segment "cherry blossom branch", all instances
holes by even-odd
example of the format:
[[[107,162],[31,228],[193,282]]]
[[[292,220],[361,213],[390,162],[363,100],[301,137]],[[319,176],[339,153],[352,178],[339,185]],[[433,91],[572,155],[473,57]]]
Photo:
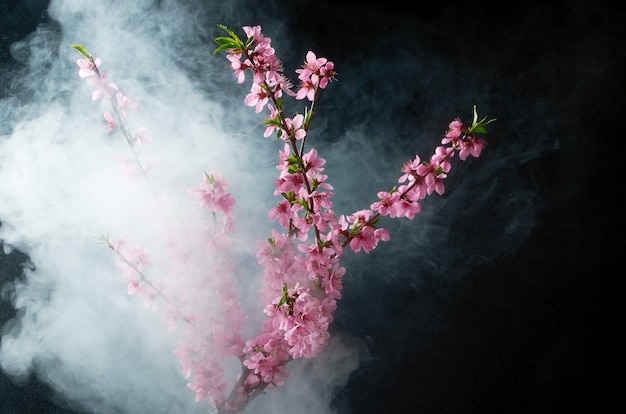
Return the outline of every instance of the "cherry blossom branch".
[[[220,26],[228,35],[215,39],[218,46],[214,53],[225,51],[238,82],[243,84],[247,71],[252,72],[252,87],[243,102],[260,114],[266,107],[269,113],[264,121],[266,138],[273,134],[282,142],[273,194],[281,200],[267,214],[280,225],[267,240],[258,243],[257,261],[263,268],[263,287],[260,293],[266,316],[259,333],[244,342],[241,332],[244,315],[233,288],[232,269],[227,247],[229,234],[234,232],[233,200],[220,173],[205,173],[200,187],[189,191],[212,215],[213,229],[209,238],[211,255],[194,251],[170,257],[183,269],[181,278],[167,286],[167,296],[145,277],[142,268],[149,265],[148,253],[141,250],[127,250],[123,243],[103,238],[108,247],[117,252],[131,293],[139,292],[151,302],[160,295],[168,305],[162,316],[174,331],[178,321],[183,321],[183,339],[173,353],[178,358],[184,376],[197,401],[208,398],[218,414],[242,413],[254,399],[270,388],[282,385],[287,377],[287,363],[300,358],[313,358],[329,343],[329,328],[343,288],[342,283],[346,270],[339,262],[347,246],[354,252],[371,252],[379,243],[390,239],[389,231],[378,226],[381,217],[413,219],[421,210],[420,200],[435,193],[444,194],[444,181],[451,169],[451,162],[457,152],[460,159],[479,156],[486,144],[479,136],[493,120],[485,117],[479,120],[475,106],[472,124],[466,128],[458,118],[451,122],[441,142],[427,161],[418,156],[403,165],[398,183],[389,191],[377,192],[378,200],[365,209],[346,215],[336,215],[333,210],[333,188],[324,172],[325,161],[314,148],[306,150],[307,141],[319,94],[337,75],[332,62],[309,51],[302,66],[297,71],[299,83],[296,89],[284,75],[282,65],[271,45],[271,39],[263,36],[260,26],[244,26],[245,42],[226,26]],[[92,99],[107,97],[113,107],[113,114],[103,111],[108,131],[120,128],[144,176],[146,172],[136,147],[148,138],[139,133],[132,135],[124,124],[128,110],[137,106],[106,80],[106,73],[99,70],[100,59],[95,59],[81,46],[73,45],[83,58],[78,60],[79,75],[95,88]],[[310,102],[303,113],[287,117],[282,102],[283,95]],[[220,364],[228,357],[235,357],[241,362],[241,370],[234,382],[224,378],[224,370]],[[217,309],[208,308],[205,294],[218,293]],[[218,217],[222,217],[222,227],[218,225]],[[314,241],[306,243],[311,233]],[[143,282],[151,289],[141,289]]]
[[[327,343],[328,333],[327,329],[340,294],[342,277],[346,270],[339,265],[339,258],[348,244],[355,253],[364,250],[367,254],[381,241],[389,241],[388,231],[375,227],[381,216],[413,218],[421,208],[418,201],[434,191],[442,195],[444,189],[442,181],[450,170],[450,159],[458,149],[462,161],[470,154],[478,157],[485,143],[475,135],[486,132],[484,126],[494,121],[484,118],[478,122],[475,109],[472,126],[466,130],[460,121],[454,120],[441,143],[452,145],[438,147],[429,162],[420,162],[419,157],[403,166],[398,188],[378,193],[379,200],[367,209],[337,218],[332,211],[330,187],[323,172],[324,161],[314,149],[305,154],[304,149],[319,90],[335,78],[334,65],[323,58],[317,58],[313,52],[308,52],[304,65],[296,71],[301,82],[297,93],[291,92],[291,85],[282,74],[282,67],[270,45],[270,39],[263,36],[260,26],[242,28],[248,37],[244,43],[231,29],[220,26],[229,35],[216,38],[218,46],[214,53],[225,51],[239,83],[244,83],[246,70],[251,70],[253,75],[252,87],[244,102],[260,113],[267,104],[271,115],[264,121],[266,137],[276,130],[276,137],[285,141],[278,167],[280,176],[276,183],[275,195],[284,198],[268,215],[288,231],[284,235],[274,232],[268,243],[259,250],[259,263],[265,266],[265,280],[269,298],[279,287],[281,291],[264,310],[270,318],[264,325],[264,332],[246,343],[244,365],[249,369],[247,378],[237,394],[234,411],[240,413],[261,384],[280,385],[286,374],[283,370],[288,361],[302,357],[312,358]],[[297,114],[292,120],[284,115],[281,99],[283,92],[298,99],[308,98],[312,103],[303,115]],[[297,245],[302,255],[292,255],[295,239],[304,242],[312,226],[316,242],[311,246]],[[300,148],[295,144],[301,139]]]
[[[116,253],[120,260],[119,264],[124,270],[124,278],[127,282],[128,292],[130,294],[138,293],[143,296],[147,305],[152,304],[156,297],[161,297],[166,303],[170,303],[170,301],[163,292],[162,290],[149,280],[142,270],[142,266],[148,266],[151,264],[148,254],[141,249],[128,247],[124,239],[113,240],[106,236],[102,235],[97,239]],[[150,289],[147,290],[141,287],[141,283],[145,283]],[[134,279],[134,275],[139,276],[139,280]]]
[[[128,117],[128,110],[137,108],[137,104],[131,100],[121,92],[116,84],[107,81],[107,75],[106,71],[100,71],[101,59],[95,58],[81,45],[71,45],[75,50],[81,54],[84,58],[76,60],[80,69],[78,75],[82,78],[87,78],[87,83],[94,88],[92,95],[92,100],[97,101],[105,96],[110,102],[115,118],[115,120],[109,111],[103,111],[103,116],[106,122],[106,129],[108,134],[118,127],[124,137],[132,153],[135,163],[140,169],[140,175],[147,179],[147,172],[146,168],[141,161],[137,150],[135,144],[141,145],[152,140],[146,133],[146,129],[142,127],[133,135],[125,125],[124,119]]]

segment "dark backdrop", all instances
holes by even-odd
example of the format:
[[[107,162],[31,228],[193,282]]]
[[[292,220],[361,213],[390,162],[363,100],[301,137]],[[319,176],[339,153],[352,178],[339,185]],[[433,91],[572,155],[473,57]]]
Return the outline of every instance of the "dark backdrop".
[[[458,70],[492,66],[497,81],[488,93],[497,97],[499,88],[546,107],[540,118],[526,119],[527,107],[516,107],[518,100],[494,99],[491,105],[506,107],[507,117],[516,115],[515,126],[543,124],[560,138],[561,146],[519,166],[520,174],[537,187],[535,225],[525,241],[514,250],[469,267],[463,278],[427,280],[420,289],[400,290],[393,284],[378,286],[380,306],[390,315],[401,315],[408,322],[396,330],[387,330],[384,322],[363,317],[374,303],[363,304],[359,299],[361,285],[346,290],[336,325],[361,338],[371,338],[369,356],[352,375],[346,388],[338,393],[334,403],[341,413],[398,413],[553,412],[581,408],[600,412],[620,400],[624,378],[623,342],[619,338],[624,331],[621,244],[624,233],[621,208],[623,132],[624,16],[612,2],[585,1],[524,3],[436,2],[423,6],[400,6],[400,2],[300,1],[298,7],[285,5],[291,17],[289,21],[325,48],[324,56],[351,56],[354,42],[369,42],[397,26],[406,27],[416,22],[415,39],[428,48],[444,48],[462,64]],[[8,53],[11,43],[27,35],[46,19],[46,1],[0,1],[0,58],[4,67],[19,66]],[[70,413],[54,403],[53,393],[35,378],[19,388],[4,376],[0,376],[0,413]],[[15,278],[25,257],[16,252],[0,256],[1,282]],[[9,302],[0,301],[0,326],[15,314]],[[397,45],[390,45],[384,53],[393,53]],[[528,75],[529,67],[541,69]]]

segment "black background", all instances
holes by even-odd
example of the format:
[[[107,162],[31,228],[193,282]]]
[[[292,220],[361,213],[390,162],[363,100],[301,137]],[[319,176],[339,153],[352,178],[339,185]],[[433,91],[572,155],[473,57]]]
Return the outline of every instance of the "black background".
[[[416,25],[416,35],[426,48],[444,48],[468,70],[496,64],[496,72],[520,80],[508,89],[546,106],[545,117],[526,121],[559,126],[564,146],[517,167],[538,187],[536,225],[526,241],[513,251],[471,267],[462,278],[431,280],[420,290],[400,290],[393,284],[379,286],[379,301],[394,300],[383,307],[389,316],[400,314],[407,323],[392,332],[386,329],[385,322],[366,319],[367,309],[359,299],[359,287],[346,291],[336,325],[360,337],[371,338],[370,357],[353,373],[346,388],[338,393],[334,403],[341,413],[456,413],[501,412],[514,413],[563,412],[578,408],[602,412],[614,403],[621,407],[624,378],[623,318],[624,296],[621,282],[624,276],[621,244],[624,234],[621,206],[624,110],[622,106],[624,62],[624,16],[613,3],[592,1],[485,4],[471,1],[443,2],[401,7],[399,2],[300,1],[298,7],[286,4],[291,24],[314,38],[325,56],[350,55],[354,41],[366,42],[394,27]],[[46,19],[46,1],[0,1],[0,58],[4,67],[18,66],[9,53],[9,45],[32,31]],[[70,413],[54,403],[51,391],[34,378],[21,388],[0,375],[0,413]],[[17,252],[0,257],[0,274],[3,282],[17,276],[23,257]],[[14,316],[11,305],[0,301],[0,325]],[[545,72],[522,76],[542,58]],[[525,107],[510,107],[508,112],[524,117]],[[489,93],[498,95],[498,85]],[[393,53],[393,45],[383,53]],[[508,105],[505,100],[492,105]]]

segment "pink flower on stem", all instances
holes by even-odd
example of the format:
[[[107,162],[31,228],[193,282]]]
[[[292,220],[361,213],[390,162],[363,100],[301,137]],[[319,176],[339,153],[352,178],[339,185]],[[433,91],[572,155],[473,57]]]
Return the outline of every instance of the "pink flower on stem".
[[[289,201],[283,200],[276,206],[270,209],[268,214],[269,218],[273,220],[277,220],[284,228],[289,228],[289,222],[296,217],[296,215]]]
[[[316,149],[313,148],[306,153],[302,155],[302,159],[304,166],[305,171],[308,173],[312,173],[324,171],[321,167],[325,164],[326,160],[324,158],[318,157],[318,153]]]
[[[222,180],[220,175],[216,173],[212,173],[210,174],[205,174],[205,178],[198,189],[189,190],[189,192],[200,200],[201,207],[206,208],[214,212],[220,211],[228,216],[231,212],[235,202],[226,188],[228,183]]]
[[[312,82],[317,85],[317,80],[319,79],[319,75],[321,67],[327,62],[327,59],[322,57],[317,58],[314,52],[308,50],[305,61],[301,69],[296,69],[296,73],[300,75],[297,77],[301,80],[306,80],[312,77]]]
[[[382,216],[388,215],[392,212],[393,206],[398,200],[401,195],[397,192],[393,192],[391,193],[383,191],[377,193],[379,201],[374,203],[370,205],[371,210],[378,212]]]
[[[306,135],[306,131],[303,128],[303,124],[304,118],[302,114],[297,114],[293,119],[285,118],[286,130],[283,130],[282,135],[284,139],[290,139],[288,138],[293,137],[297,140],[303,139]]]
[[[192,383],[187,384],[189,388],[196,393],[195,401],[199,402],[211,395],[211,399],[217,403],[223,402],[225,398],[226,384],[222,383],[223,371],[216,362],[212,362],[200,367],[196,368]]]
[[[476,157],[480,156],[481,152],[485,145],[485,141],[479,138],[467,135],[460,141],[459,159],[464,160],[470,155]]]
[[[455,147],[458,140],[464,132],[464,127],[462,122],[457,118],[450,122],[448,130],[445,135],[441,142],[443,144],[453,143]]]
[[[236,53],[234,54],[228,54],[227,58],[231,63],[231,67],[233,70],[239,84],[243,83],[245,80],[245,71],[251,67],[249,60],[246,59],[243,63],[241,62],[242,54],[240,53]]]
[[[309,79],[308,79],[301,82],[300,86],[295,96],[295,99],[301,100],[306,97],[311,102],[315,100],[316,90],[317,92],[317,86]]]
[[[136,143],[141,146],[143,144],[152,142],[152,138],[147,134],[147,129],[144,127],[140,127],[137,131],[133,136],[133,143]]]
[[[189,378],[191,374],[194,363],[193,358],[195,353],[187,343],[183,343],[176,348],[172,352],[173,355],[177,357],[182,368],[182,372],[185,378]]]
[[[133,109],[137,107],[137,104],[129,99],[128,97],[124,95],[120,92],[117,92],[116,96],[117,102],[124,116],[127,117],[127,109]]]
[[[270,38],[266,38],[262,33],[262,29],[260,25],[254,26],[244,26],[243,29],[247,36],[247,37],[252,39],[252,45],[254,46],[265,43],[268,44],[271,40]]]
[[[106,96],[108,100],[111,99],[118,89],[117,85],[111,82],[107,82],[106,79],[107,74],[106,71],[102,71],[99,77],[91,77],[87,80],[87,84],[91,86],[95,89],[92,94],[92,100],[95,101],[99,100],[102,96]]]
[[[103,111],[103,116],[107,123],[106,128],[107,133],[111,133],[115,128],[116,127],[114,119],[112,115],[107,111]]]
[[[310,101],[314,101],[318,87],[324,89],[330,80],[334,79],[335,75],[334,66],[333,62],[329,62],[325,57],[317,58],[313,52],[309,51],[306,56],[306,60],[301,68],[296,70],[299,76],[298,77],[301,82],[300,87],[296,95],[296,99],[304,99],[305,97]]]
[[[405,198],[401,198],[394,204],[389,216],[393,218],[398,218],[405,217],[413,221],[414,216],[421,211],[421,205],[416,201],[410,201]]]
[[[334,62],[329,61],[320,68],[320,74],[321,78],[319,84],[320,89],[325,89],[329,81],[334,80],[337,73],[334,70]]]
[[[255,112],[257,113],[261,112],[263,108],[267,103],[269,99],[269,95],[267,91],[260,85],[256,83],[252,85],[250,93],[245,97],[244,103],[249,106],[255,106]]]
[[[266,129],[264,133],[264,137],[269,137],[276,129],[280,127],[280,121],[277,117],[277,112],[273,105],[269,104],[268,103],[268,107],[270,111],[270,114],[265,123],[267,125]]]
[[[96,74],[97,70],[101,63],[101,59],[97,58],[92,61],[86,59],[80,58],[76,62],[79,67],[79,77],[88,77]]]

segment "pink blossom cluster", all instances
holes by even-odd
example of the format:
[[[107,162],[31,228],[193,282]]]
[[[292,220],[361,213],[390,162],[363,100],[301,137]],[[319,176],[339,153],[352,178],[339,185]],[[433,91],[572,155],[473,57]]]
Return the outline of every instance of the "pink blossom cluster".
[[[260,26],[247,26],[242,28],[248,37],[246,44],[241,43],[236,47],[230,49],[227,58],[230,62],[238,83],[243,83],[245,79],[245,70],[251,70],[253,75],[252,85],[249,93],[243,102],[249,106],[254,106],[257,113],[261,112],[267,103],[279,100],[282,96],[283,92],[298,99],[306,98],[314,102],[318,88],[324,89],[331,80],[335,78],[334,64],[324,58],[319,58],[311,51],[307,52],[306,60],[302,68],[296,70],[300,83],[297,93],[292,92],[292,85],[282,73],[283,69],[282,64],[275,54],[275,50],[271,46],[271,38],[266,37],[262,34]],[[289,134],[292,129],[299,130],[301,125],[301,118],[299,119],[289,120],[293,128],[285,127],[284,132]]]
[[[154,285],[147,280],[144,274],[145,268],[150,267],[152,264],[149,253],[140,247],[134,246],[129,246],[125,239],[111,239],[105,238],[103,241],[107,243],[108,247],[117,253],[118,257],[117,265],[123,269],[123,277],[127,284],[127,293],[130,295],[136,294],[143,298],[145,306],[150,306],[154,308],[156,306],[155,299],[160,294],[160,290]]]
[[[124,239],[102,239],[118,256],[118,264],[123,270],[123,277],[127,281],[128,293],[143,296],[145,305],[157,310],[157,297],[167,305],[162,312],[162,319],[172,332],[181,327],[182,335],[179,345],[171,352],[179,361],[183,375],[188,381],[188,388],[194,392],[197,402],[209,398],[213,406],[225,406],[233,403],[226,401],[226,391],[232,388],[232,383],[226,378],[221,362],[228,357],[243,358],[244,343],[241,332],[245,316],[234,290],[232,276],[234,272],[229,254],[229,236],[233,231],[232,209],[234,202],[227,187],[227,182],[217,173],[205,173],[199,187],[188,191],[190,195],[198,199],[201,208],[208,210],[213,218],[213,227],[209,231],[207,247],[196,252],[181,252],[175,238],[169,240],[168,258],[174,263],[174,278],[154,269],[149,279],[147,272],[152,263],[147,251],[138,247],[130,247]]]
[[[198,252],[182,252],[175,235],[169,239],[166,255],[172,262],[174,279],[160,269],[153,269],[149,253],[140,247],[130,246],[126,240],[103,237],[102,241],[118,255],[117,265],[122,268],[129,295],[137,294],[143,298],[145,305],[157,311],[157,298],[167,305],[162,312],[163,322],[173,331],[182,326],[182,338],[178,347],[172,351],[180,363],[184,377],[189,380],[188,387],[195,393],[197,402],[209,397],[214,406],[226,405],[225,392],[232,387],[224,377],[224,372],[220,362],[229,357],[242,358],[244,345],[241,333],[244,319],[243,311],[235,294],[231,277],[234,272],[228,252],[228,234],[233,232],[233,207],[235,203],[228,189],[228,182],[218,173],[205,173],[200,186],[187,192],[198,200],[200,207],[208,210],[213,218],[213,228],[206,231],[208,241],[205,249]],[[121,160],[121,166],[132,172],[137,163],[145,173],[145,165],[140,163],[136,147],[150,141],[145,128],[140,127],[135,134],[130,134],[122,121],[128,117],[128,110],[136,108],[136,104],[120,92],[115,84],[106,81],[106,72],[98,70],[102,60],[93,57],[81,46],[75,47],[85,57],[77,61],[80,77],[87,77],[87,83],[96,89],[91,96],[95,102],[103,97],[110,99],[112,111],[103,111],[108,133],[118,129],[125,137],[134,155],[134,160]],[[210,300],[216,291],[218,296]],[[215,279],[214,274],[221,275]]]
[[[107,75],[106,71],[100,71],[101,58],[81,58],[76,62],[79,67],[79,76],[87,79],[87,84],[94,88],[92,95],[92,100],[96,101],[103,97],[111,99],[115,96],[117,105],[113,107],[116,114],[120,112],[124,117],[128,117],[128,110],[137,108],[137,104],[131,100],[120,91],[115,83],[107,82]],[[115,119],[111,113],[106,110],[102,113],[107,124],[106,128],[108,132],[112,132],[116,127]]]
[[[418,155],[411,161],[404,164],[401,170],[403,174],[398,181],[401,185],[389,192],[383,191],[377,194],[379,200],[370,206],[371,210],[381,216],[414,218],[415,214],[420,212],[421,208],[419,201],[435,192],[441,195],[446,191],[443,182],[451,168],[451,160],[458,150],[460,160],[465,160],[469,154],[477,158],[485,145],[485,141],[467,133],[461,121],[457,118],[449,124],[449,128],[441,142],[442,146],[438,146],[428,162],[422,161]]]

